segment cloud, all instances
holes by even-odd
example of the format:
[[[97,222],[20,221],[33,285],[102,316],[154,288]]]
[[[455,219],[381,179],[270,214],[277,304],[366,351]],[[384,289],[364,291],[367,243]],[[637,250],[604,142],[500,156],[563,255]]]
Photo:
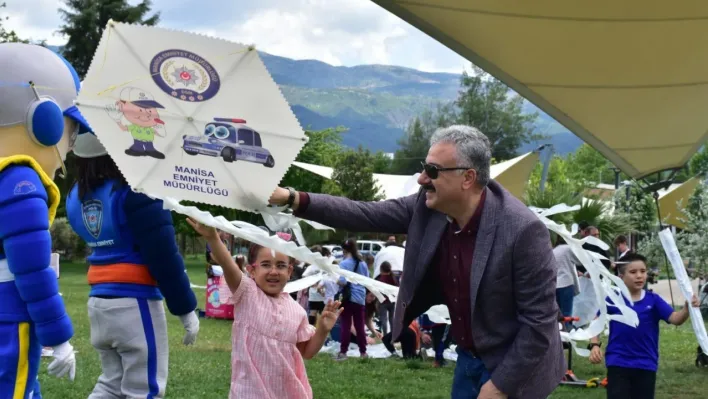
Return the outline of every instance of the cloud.
[[[254,1],[238,0],[153,0],[153,10],[161,12],[161,26],[206,34],[248,44],[255,44],[258,49],[276,55],[297,59],[316,59],[334,65],[387,64],[431,71],[459,73],[468,62],[453,52],[392,14],[368,0],[262,0]],[[22,37],[30,37],[35,40],[47,39],[49,44],[61,45],[67,39],[53,34],[62,23],[57,11],[63,2],[58,0],[9,0],[6,12],[10,19],[4,23],[7,28],[14,29]],[[132,5],[139,0],[129,0]]]
[[[62,2],[58,0],[8,0],[6,8],[0,9],[3,17],[8,17],[8,20],[1,21],[7,30],[14,30],[20,38],[39,41],[46,40],[49,45],[61,45],[67,41],[59,35],[55,34],[62,22],[58,10],[62,6]]]

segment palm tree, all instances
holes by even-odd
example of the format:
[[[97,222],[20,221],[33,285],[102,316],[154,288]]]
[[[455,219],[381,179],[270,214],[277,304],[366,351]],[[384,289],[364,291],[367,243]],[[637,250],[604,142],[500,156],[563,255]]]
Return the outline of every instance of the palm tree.
[[[573,221],[576,223],[587,222],[589,225],[597,227],[600,233],[600,239],[612,247],[614,239],[619,235],[634,232],[635,228],[628,215],[622,214],[616,212],[612,213],[608,202],[599,200],[596,196],[587,199],[581,206],[579,210],[573,213]]]
[[[524,201],[527,206],[533,206],[539,208],[548,208],[563,203],[570,206],[579,205],[580,209],[576,211],[551,216],[550,219],[567,225],[584,222],[597,227],[600,232],[600,238],[611,247],[617,235],[634,231],[634,225],[627,215],[612,213],[608,202],[602,201],[595,197],[587,198],[583,201],[583,190],[579,190],[570,184],[557,184],[549,187],[543,192],[534,187],[529,187],[525,194]]]

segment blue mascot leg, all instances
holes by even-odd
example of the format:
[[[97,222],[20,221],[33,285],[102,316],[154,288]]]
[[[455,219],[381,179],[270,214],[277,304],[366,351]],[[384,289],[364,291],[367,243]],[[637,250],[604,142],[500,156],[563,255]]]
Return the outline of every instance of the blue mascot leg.
[[[0,322],[0,399],[41,399],[37,378],[41,357],[41,346],[36,339],[33,326],[29,323]]]

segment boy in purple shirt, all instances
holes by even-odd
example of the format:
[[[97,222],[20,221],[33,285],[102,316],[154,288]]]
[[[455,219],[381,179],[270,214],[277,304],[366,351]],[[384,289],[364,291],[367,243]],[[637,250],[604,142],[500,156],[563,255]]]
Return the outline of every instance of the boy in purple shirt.
[[[658,295],[643,289],[647,278],[646,258],[638,254],[629,254],[621,260],[626,263],[618,265],[619,277],[623,280],[631,295],[631,304],[625,297],[625,302],[638,314],[639,324],[636,328],[614,321],[610,321],[610,333],[606,352],[607,382],[607,399],[654,399],[656,374],[658,368],[659,328],[660,320],[678,326],[683,324],[689,317],[688,301],[680,311],[674,311],[672,307]],[[595,364],[602,362],[602,353],[598,337],[593,337],[590,344],[591,353],[589,360]],[[620,314],[616,307],[608,305],[608,314]],[[696,308],[700,305],[695,293],[690,304]]]

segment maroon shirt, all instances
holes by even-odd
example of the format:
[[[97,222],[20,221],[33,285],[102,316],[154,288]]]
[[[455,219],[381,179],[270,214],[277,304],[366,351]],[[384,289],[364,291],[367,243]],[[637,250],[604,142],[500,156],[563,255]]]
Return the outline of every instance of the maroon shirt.
[[[437,268],[446,304],[450,313],[453,338],[459,347],[475,353],[475,349],[471,331],[471,289],[470,284],[472,269],[472,264],[476,240],[486,196],[486,190],[484,190],[477,208],[473,216],[464,228],[460,230],[455,222],[451,222],[443,235],[432,263],[433,267]],[[305,193],[300,192],[298,211],[303,213],[309,204],[309,196]]]
[[[450,223],[444,233],[432,264],[438,269],[445,301],[450,313],[452,334],[457,345],[462,348],[475,353],[475,349],[471,331],[471,289],[470,284],[474,251],[483,208],[486,196],[486,190],[484,190],[475,213],[464,228],[460,229],[454,221]]]
[[[383,275],[385,274],[379,274],[375,279],[375,280],[391,285],[395,286],[399,286],[399,285],[396,278],[391,274]],[[390,303],[390,301],[387,297],[383,303],[386,304]]]

